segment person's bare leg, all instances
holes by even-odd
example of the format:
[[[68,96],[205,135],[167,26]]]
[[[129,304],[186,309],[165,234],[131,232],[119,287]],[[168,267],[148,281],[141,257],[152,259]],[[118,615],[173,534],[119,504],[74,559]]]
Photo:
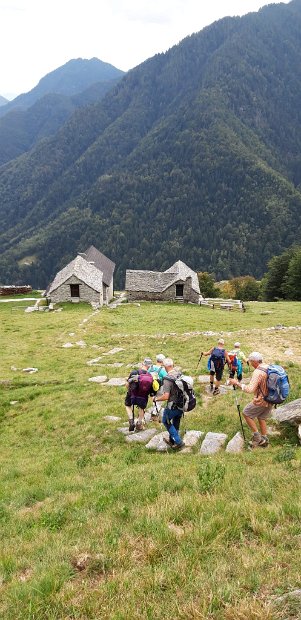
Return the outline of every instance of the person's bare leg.
[[[261,434],[265,436],[267,435],[267,427],[266,420],[258,418],[259,426],[260,426]]]
[[[128,417],[129,420],[132,420],[133,418],[133,411],[132,407],[126,405],[126,410]]]
[[[256,432],[258,432],[257,426],[255,422],[252,418],[249,417],[244,414],[243,414],[247,424],[251,430],[255,433]]]

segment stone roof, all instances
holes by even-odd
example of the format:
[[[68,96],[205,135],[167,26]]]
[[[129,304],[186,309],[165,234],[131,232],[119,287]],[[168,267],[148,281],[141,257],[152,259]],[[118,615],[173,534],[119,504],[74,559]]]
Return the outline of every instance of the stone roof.
[[[60,271],[56,275],[53,281],[47,289],[47,294],[51,293],[68,280],[72,276],[76,276],[80,280],[97,292],[102,292],[102,284],[103,276],[101,271],[96,267],[88,262],[82,256],[78,256]]]
[[[179,260],[173,264],[170,268],[165,271],[165,273],[176,273],[179,279],[181,279],[185,281],[187,277],[192,277],[192,287],[196,292],[200,294],[199,282],[198,280],[197,273],[190,268],[182,261]]]
[[[174,274],[169,274],[162,272],[158,272],[143,270],[126,270],[126,282],[125,286],[126,290],[131,291],[162,292],[172,284],[174,280]]]
[[[101,271],[103,275],[103,281],[105,285],[109,286],[112,280],[115,268],[115,263],[113,262],[103,254],[99,251],[92,245],[83,253],[79,254],[89,262],[93,262],[95,267]]]
[[[164,272],[159,272],[143,270],[127,270],[125,288],[128,291],[162,292],[170,286],[180,280],[185,282],[188,276],[192,278],[192,287],[196,292],[200,294],[200,292],[197,274],[181,261],[177,261],[174,265]]]

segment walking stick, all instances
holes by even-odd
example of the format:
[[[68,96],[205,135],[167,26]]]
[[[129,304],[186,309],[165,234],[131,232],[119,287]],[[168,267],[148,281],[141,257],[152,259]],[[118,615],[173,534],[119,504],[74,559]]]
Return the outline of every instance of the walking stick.
[[[244,431],[242,419],[240,409],[240,405],[238,402],[237,396],[236,393],[236,388],[233,384],[233,388],[235,396],[235,400],[239,416],[241,426],[244,442],[246,442],[246,439]]]
[[[196,372],[203,356],[203,352],[202,351],[197,364],[196,370]]]

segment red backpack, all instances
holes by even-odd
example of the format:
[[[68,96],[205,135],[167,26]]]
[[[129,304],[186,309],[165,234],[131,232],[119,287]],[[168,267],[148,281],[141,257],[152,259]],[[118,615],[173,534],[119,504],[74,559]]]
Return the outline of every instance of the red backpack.
[[[232,371],[236,371],[238,367],[238,360],[236,354],[229,354],[229,356],[231,364],[231,369]]]

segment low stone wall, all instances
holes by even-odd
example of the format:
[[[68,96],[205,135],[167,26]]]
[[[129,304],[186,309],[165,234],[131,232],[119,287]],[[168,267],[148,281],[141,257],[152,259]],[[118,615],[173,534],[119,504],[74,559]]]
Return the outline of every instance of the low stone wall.
[[[9,285],[7,286],[1,286],[0,289],[0,296],[7,296],[19,294],[26,294],[32,291],[32,287],[30,285],[18,286]]]

